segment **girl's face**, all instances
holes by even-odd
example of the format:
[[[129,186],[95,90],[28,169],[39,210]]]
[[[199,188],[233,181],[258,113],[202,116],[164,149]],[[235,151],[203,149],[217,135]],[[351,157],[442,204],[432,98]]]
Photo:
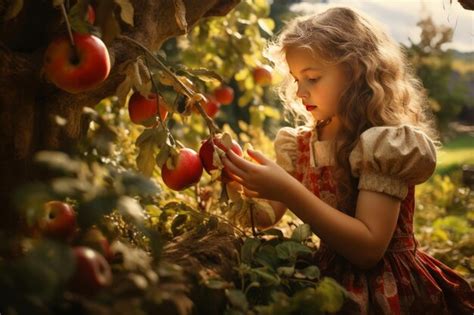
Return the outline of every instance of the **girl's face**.
[[[310,111],[315,120],[322,120],[330,118],[334,116],[338,113],[339,101],[343,91],[347,84],[348,79],[341,65],[325,65],[317,60],[309,50],[304,48],[297,47],[287,49],[286,54],[286,58],[291,74],[294,78],[298,86],[297,95],[301,100],[307,111]]]

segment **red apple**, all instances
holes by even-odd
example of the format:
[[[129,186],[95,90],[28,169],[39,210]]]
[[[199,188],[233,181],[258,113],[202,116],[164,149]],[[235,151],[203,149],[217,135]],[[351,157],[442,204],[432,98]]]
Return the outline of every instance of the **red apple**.
[[[108,77],[110,70],[110,60],[107,48],[100,38],[93,35],[74,33],[73,38],[76,46],[72,47],[68,36],[62,36],[55,39],[48,47],[45,53],[44,64],[44,70],[46,77],[58,87],[70,93],[78,93],[90,90],[97,87]]]
[[[68,241],[72,239],[77,228],[76,213],[70,205],[66,203],[58,201],[51,201],[44,204],[42,216],[39,218],[38,227],[42,234],[49,237],[56,238]]]
[[[219,110],[221,104],[211,96],[208,96],[208,101],[204,104],[203,108],[206,113],[209,117],[214,118]]]
[[[217,88],[214,92],[214,94],[215,100],[223,105],[226,105],[231,104],[234,98],[234,92],[233,88],[223,85],[221,87]]]
[[[140,124],[148,127],[154,125],[156,122],[155,116],[157,115],[159,106],[160,116],[162,120],[166,119],[168,112],[166,104],[161,96],[158,97],[158,103],[157,100],[156,94],[152,94],[148,95],[148,98],[143,96],[138,92],[134,92],[130,98],[128,105],[129,115],[132,122],[136,124]]]
[[[172,169],[168,168],[167,163],[164,163],[162,167],[162,178],[165,184],[170,188],[174,190],[182,190],[191,186],[199,181],[201,177],[203,170],[202,164],[198,154],[194,150],[187,148],[182,148],[179,152],[175,159],[174,168]]]
[[[111,284],[112,280],[112,274],[110,266],[104,257],[93,249],[83,246],[73,247],[76,264],[75,272],[71,280],[71,288],[73,291],[88,295],[96,294],[101,289]]]
[[[113,254],[110,248],[110,244],[107,238],[103,234],[100,229],[96,228],[97,227],[92,227],[85,233],[82,239],[81,244],[89,247],[95,250],[105,257],[109,261],[113,258]]]
[[[272,80],[272,70],[269,66],[263,65],[265,66],[258,67],[253,70],[253,75],[255,83],[262,86],[266,86],[271,84]]]
[[[213,157],[215,149],[215,145],[224,151],[228,150],[224,144],[221,140],[222,134],[219,134],[214,137],[214,146],[210,138],[205,141],[203,141],[199,151],[199,155],[201,159],[203,165],[206,171],[209,173],[213,170],[217,169],[218,167],[214,165],[213,161]],[[230,149],[238,155],[242,156],[243,152],[239,144],[234,140],[232,140],[232,144]],[[223,169],[222,180],[225,182],[229,182],[231,177],[227,170]]]
[[[93,25],[95,21],[95,11],[93,7],[91,6],[93,5],[88,5],[87,12],[87,20],[89,23]]]

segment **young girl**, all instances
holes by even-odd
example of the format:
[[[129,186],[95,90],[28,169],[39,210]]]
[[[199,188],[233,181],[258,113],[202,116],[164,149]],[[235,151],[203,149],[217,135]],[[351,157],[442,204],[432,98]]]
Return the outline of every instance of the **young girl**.
[[[309,226],[322,241],[314,259],[323,276],[331,276],[347,289],[350,296],[341,313],[350,314],[474,314],[473,290],[466,281],[444,264],[418,249],[413,232],[414,186],[427,180],[433,173],[436,163],[436,134],[426,110],[422,86],[405,64],[405,58],[398,45],[372,21],[348,8],[332,8],[320,14],[295,19],[280,35],[277,46],[286,65],[293,82],[282,85],[286,89],[282,95],[286,107],[307,123],[297,128],[282,127],[275,138],[276,164],[257,151],[248,150],[249,155],[258,163],[249,162],[228,150],[224,166],[243,187],[247,196],[268,199],[279,219],[287,207]]]

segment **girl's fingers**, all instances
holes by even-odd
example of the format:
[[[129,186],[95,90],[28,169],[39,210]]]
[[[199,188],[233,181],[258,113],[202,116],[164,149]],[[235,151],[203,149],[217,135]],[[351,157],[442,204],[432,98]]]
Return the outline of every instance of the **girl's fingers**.
[[[259,198],[259,193],[248,189],[244,186],[243,189],[244,195],[248,197],[255,198]]]
[[[222,159],[225,169],[227,170],[234,175],[235,175],[241,178],[245,177],[246,173],[242,170],[234,165],[228,158],[224,158]]]
[[[247,151],[250,157],[251,157],[260,164],[267,164],[268,160],[269,161],[261,152],[250,149],[247,149]]]
[[[226,151],[226,155],[232,163],[240,169],[246,172],[250,172],[255,171],[255,167],[256,165],[240,157],[231,150]]]

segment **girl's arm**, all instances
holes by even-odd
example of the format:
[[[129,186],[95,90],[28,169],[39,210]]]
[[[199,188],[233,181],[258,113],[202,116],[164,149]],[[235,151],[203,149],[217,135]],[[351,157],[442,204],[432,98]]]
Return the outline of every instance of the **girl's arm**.
[[[384,194],[363,190],[359,192],[355,217],[350,216],[328,205],[312,193],[306,187],[275,163],[257,152],[248,150],[250,156],[254,158],[259,164],[251,163],[229,151],[227,154],[228,158],[224,160],[225,167],[234,175],[234,179],[245,187],[249,196],[278,201],[284,204],[298,216],[301,220],[310,225],[314,233],[338,253],[360,268],[365,269],[372,267],[381,259],[393,234],[396,224],[400,207],[400,200]]]
[[[324,241],[327,245],[361,269],[370,269],[382,258],[389,244],[396,226],[400,207],[400,201],[393,197],[380,193],[361,190],[358,196],[355,218],[350,216],[332,207],[321,200],[295,179],[288,187],[288,193],[284,195],[284,201],[293,212],[303,221],[311,226],[313,232]]]

